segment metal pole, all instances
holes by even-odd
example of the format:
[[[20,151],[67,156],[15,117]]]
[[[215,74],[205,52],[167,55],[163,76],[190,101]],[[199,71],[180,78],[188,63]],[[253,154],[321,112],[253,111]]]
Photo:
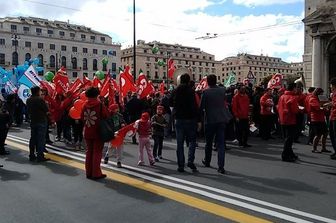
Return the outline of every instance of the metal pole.
[[[134,83],[136,80],[136,71],[137,73],[136,66],[136,23],[135,6],[135,0],[133,0],[133,71]]]
[[[166,86],[168,92],[169,86],[169,79],[168,75],[169,69],[168,61],[169,61],[170,52],[167,51],[167,57],[166,64],[167,68],[166,77],[166,83],[167,81]]]

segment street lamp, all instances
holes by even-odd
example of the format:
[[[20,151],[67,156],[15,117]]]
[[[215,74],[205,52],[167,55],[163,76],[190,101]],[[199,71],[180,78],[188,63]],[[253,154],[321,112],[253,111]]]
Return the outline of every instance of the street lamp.
[[[11,37],[12,43],[14,46],[14,50],[16,56],[17,56],[16,60],[17,59],[15,66],[19,65],[18,64],[18,55],[17,51],[18,41],[20,40],[20,36],[19,36],[16,34],[12,34],[12,39]]]

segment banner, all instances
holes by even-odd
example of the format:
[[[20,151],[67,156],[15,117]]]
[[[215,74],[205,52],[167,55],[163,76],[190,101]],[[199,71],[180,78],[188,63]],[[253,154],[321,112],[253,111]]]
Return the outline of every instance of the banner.
[[[137,84],[138,89],[137,92],[140,98],[140,99],[145,98],[152,92],[152,88],[150,84],[149,84],[147,79],[145,75],[143,73],[141,69],[138,77]]]
[[[20,78],[18,81],[18,83],[23,84],[29,88],[33,87],[34,86],[40,86],[40,83],[41,79],[38,75],[33,66],[31,65],[24,73]]]
[[[199,84],[197,85],[195,90],[198,91],[202,91],[208,88],[207,77],[203,77]]]
[[[18,96],[23,102],[25,105],[27,100],[30,97],[31,93],[30,88],[27,86],[23,84],[21,84],[17,92]]]
[[[173,79],[174,73],[176,69],[174,63],[173,59],[171,57],[168,61],[168,78]]]
[[[231,87],[229,86],[233,85],[237,84],[236,78],[236,74],[233,72],[231,72],[229,76],[225,82],[224,85],[226,87]]]
[[[282,75],[277,73],[278,74],[274,74],[271,79],[268,83],[267,88],[273,89],[276,88],[281,88],[282,84],[282,80],[283,76]]]

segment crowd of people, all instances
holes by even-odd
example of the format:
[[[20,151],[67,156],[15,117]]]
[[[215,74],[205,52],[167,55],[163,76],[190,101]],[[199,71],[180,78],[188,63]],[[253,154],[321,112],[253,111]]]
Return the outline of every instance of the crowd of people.
[[[29,145],[29,160],[40,162],[49,161],[44,155],[47,151],[45,145],[52,142],[49,137],[49,127],[55,126],[57,130],[55,141],[62,141],[78,150],[82,149],[84,138],[86,153],[86,176],[90,179],[100,179],[106,177],[102,172],[100,167],[102,157],[106,165],[115,150],[117,158],[117,167],[121,168],[123,145],[113,146],[110,142],[105,150],[99,132],[99,121],[109,117],[113,119],[114,131],[118,131],[128,124],[133,123],[138,137],[132,136],[132,143],[139,145],[139,157],[137,165],[141,166],[145,164],[144,155],[145,149],[150,165],[156,165],[163,157],[163,142],[164,138],[176,137],[177,171],[183,172],[186,166],[196,173],[195,154],[198,137],[204,137],[205,141],[204,156],[201,163],[206,167],[210,167],[213,150],[217,152],[217,171],[221,174],[225,174],[225,153],[227,140],[236,141],[241,148],[250,148],[249,136],[256,133],[263,140],[271,140],[278,136],[283,138],[284,143],[281,159],[286,162],[294,162],[300,158],[292,150],[293,142],[298,142],[306,126],[310,126],[307,144],[311,144],[313,153],[331,153],[326,146],[326,140],[329,133],[334,153],[329,157],[336,160],[336,79],[331,80],[330,87],[330,97],[322,97],[324,91],[320,88],[309,88],[305,94],[303,87],[293,83],[288,83],[286,88],[274,89],[257,86],[239,84],[226,88],[217,84],[217,79],[214,74],[207,77],[208,88],[201,91],[195,91],[195,84],[186,73],[180,77],[180,83],[174,90],[154,93],[143,99],[139,99],[137,93],[131,91],[123,100],[119,100],[119,94],[115,94],[115,103],[109,103],[108,99],[100,96],[98,88],[90,87],[85,90],[86,100],[80,118],[74,119],[70,117],[69,110],[77,98],[70,94],[58,94],[52,101],[47,91],[38,87],[31,88],[31,95],[26,104],[15,94],[7,95],[5,91],[1,90],[0,133],[0,155],[9,155],[9,151],[5,150],[5,141],[9,128],[14,125],[20,127],[25,120],[30,123],[31,135]],[[186,162],[184,147],[186,143],[189,148]],[[151,137],[154,141],[152,149]],[[322,148],[318,148],[320,140]]]

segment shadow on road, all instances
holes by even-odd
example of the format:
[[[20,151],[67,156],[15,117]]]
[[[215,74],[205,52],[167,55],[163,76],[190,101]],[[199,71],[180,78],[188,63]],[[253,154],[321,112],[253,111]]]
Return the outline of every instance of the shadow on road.
[[[18,171],[12,171],[5,168],[7,167],[2,167],[4,168],[0,168],[0,177],[1,181],[24,181],[29,179],[30,178],[30,174],[26,173],[16,172]]]

